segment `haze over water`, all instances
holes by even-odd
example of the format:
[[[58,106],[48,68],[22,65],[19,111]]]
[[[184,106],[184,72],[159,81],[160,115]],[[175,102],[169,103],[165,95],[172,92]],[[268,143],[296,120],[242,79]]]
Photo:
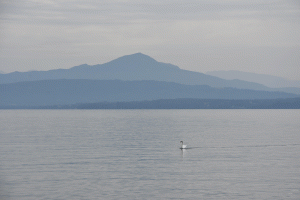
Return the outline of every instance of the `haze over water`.
[[[0,187],[1,199],[188,199],[300,199],[300,133],[300,110],[0,110]],[[179,149],[181,139],[190,149],[183,151]]]

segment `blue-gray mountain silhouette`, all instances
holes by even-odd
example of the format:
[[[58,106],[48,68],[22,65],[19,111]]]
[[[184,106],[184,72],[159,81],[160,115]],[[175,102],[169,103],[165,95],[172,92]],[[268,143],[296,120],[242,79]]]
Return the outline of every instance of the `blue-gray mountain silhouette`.
[[[229,88],[215,88],[203,85],[187,85],[169,82],[151,81],[131,81],[109,80],[76,80],[60,79],[58,80],[53,80],[31,81],[6,84],[0,84],[0,107],[37,106],[62,105],[66,105],[82,103],[109,102],[121,102],[138,101],[164,99],[195,98],[198,99],[265,99],[288,98],[293,98],[298,97],[297,95],[280,92],[272,92],[241,89]]]
[[[210,71],[205,74],[228,80],[232,80],[236,79],[243,80],[245,81],[258,83],[266,86],[272,88],[276,88],[277,91],[283,91],[291,93],[300,94],[300,81],[294,80],[289,80],[285,78],[269,75],[263,74],[259,74],[234,70],[224,71],[220,70],[222,71]]]
[[[124,56],[107,63],[92,66],[86,65],[82,65],[67,69],[61,69],[45,71],[17,72],[6,74],[0,74],[0,107],[37,106],[66,105],[82,103],[113,102],[143,101],[148,100],[189,98],[202,99],[263,99],[292,98],[299,97],[298,95],[281,92],[276,92],[266,91],[271,89],[260,84],[237,80],[226,80],[201,73],[181,69],[175,65],[158,62],[149,56],[139,53],[136,54]]]
[[[91,66],[86,64],[73,67],[69,69],[60,69],[45,71],[16,72],[5,74],[0,74],[0,84],[7,83],[11,83],[25,81],[50,80],[51,79],[82,79],[105,80],[126,80],[130,81],[139,80],[150,80],[172,82],[191,85],[207,85],[213,87],[230,87],[243,89],[264,90],[269,91],[274,90],[261,84],[238,80],[227,80],[197,72],[190,71],[181,69],[177,66],[170,64],[159,62],[148,56],[140,53],[124,56],[104,64],[100,64]]]

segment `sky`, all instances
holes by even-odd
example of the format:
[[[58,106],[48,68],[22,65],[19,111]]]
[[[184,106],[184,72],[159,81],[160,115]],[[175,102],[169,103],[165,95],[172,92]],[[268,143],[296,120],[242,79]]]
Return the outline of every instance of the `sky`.
[[[122,56],[140,52],[150,56],[160,62],[172,63],[183,69],[200,72],[224,70],[234,70],[279,76],[294,80],[300,80],[300,0],[187,0],[183,1],[175,0],[36,0],[0,0],[0,72],[27,71],[37,70],[42,71],[61,68],[65,69],[84,64],[92,65],[105,63]]]

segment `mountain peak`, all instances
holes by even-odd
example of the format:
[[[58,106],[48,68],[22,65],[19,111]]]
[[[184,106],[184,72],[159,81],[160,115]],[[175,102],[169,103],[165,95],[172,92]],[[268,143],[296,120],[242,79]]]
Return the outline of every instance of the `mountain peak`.
[[[119,63],[123,63],[134,64],[132,63],[139,64],[150,64],[157,63],[157,61],[149,56],[141,53],[134,53],[136,54],[127,55],[120,57],[110,62]]]

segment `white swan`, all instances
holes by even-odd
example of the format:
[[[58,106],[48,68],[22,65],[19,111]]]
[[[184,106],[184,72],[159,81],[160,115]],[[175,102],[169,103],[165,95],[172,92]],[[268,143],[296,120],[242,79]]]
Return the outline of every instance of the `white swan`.
[[[186,149],[187,147],[187,145],[183,145],[183,141],[180,141],[181,145],[181,148],[179,149]]]

